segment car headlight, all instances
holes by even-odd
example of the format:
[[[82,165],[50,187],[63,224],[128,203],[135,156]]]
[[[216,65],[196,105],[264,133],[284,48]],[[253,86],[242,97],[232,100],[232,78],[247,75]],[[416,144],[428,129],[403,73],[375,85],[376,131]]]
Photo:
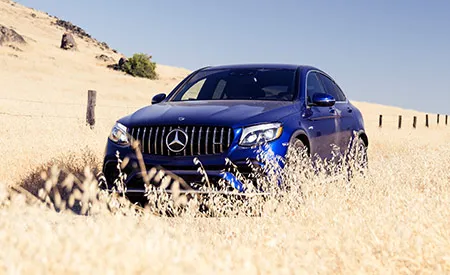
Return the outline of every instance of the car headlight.
[[[253,146],[267,142],[272,141],[280,137],[283,129],[280,123],[272,123],[268,124],[263,124],[244,128],[238,145],[245,146]]]
[[[130,144],[130,140],[129,136],[127,132],[127,127],[120,123],[116,123],[112,129],[111,132],[110,137],[109,135],[110,140],[120,145],[125,146]]]

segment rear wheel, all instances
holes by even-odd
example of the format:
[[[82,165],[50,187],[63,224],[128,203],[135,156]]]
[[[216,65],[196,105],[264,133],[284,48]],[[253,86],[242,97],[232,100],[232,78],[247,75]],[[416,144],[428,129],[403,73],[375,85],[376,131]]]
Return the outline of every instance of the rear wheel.
[[[355,138],[354,143],[351,149],[351,152],[349,161],[352,165],[350,167],[352,171],[357,172],[364,174],[366,171],[368,167],[368,157],[367,146],[362,138],[358,136],[359,137]]]

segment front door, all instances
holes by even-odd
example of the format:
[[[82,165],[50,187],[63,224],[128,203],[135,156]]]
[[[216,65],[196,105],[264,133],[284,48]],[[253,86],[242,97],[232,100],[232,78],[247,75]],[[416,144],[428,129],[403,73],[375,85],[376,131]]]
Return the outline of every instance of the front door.
[[[348,102],[344,94],[337,84],[333,80],[327,76],[323,74],[319,74],[319,78],[321,81],[326,92],[334,97],[336,101],[335,107],[336,111],[336,118],[337,122],[336,126],[337,130],[338,138],[336,145],[339,145],[341,153],[343,153],[347,150],[353,134],[353,118],[353,111],[351,106]]]
[[[304,123],[307,129],[310,139],[311,154],[314,156],[316,154],[322,158],[331,158],[334,145],[337,145],[338,140],[337,129],[337,117],[338,113],[336,108],[334,106],[330,107],[312,106],[312,98],[315,93],[324,93],[325,89],[320,81],[316,72],[309,72],[307,79],[307,105],[302,115],[305,120]]]

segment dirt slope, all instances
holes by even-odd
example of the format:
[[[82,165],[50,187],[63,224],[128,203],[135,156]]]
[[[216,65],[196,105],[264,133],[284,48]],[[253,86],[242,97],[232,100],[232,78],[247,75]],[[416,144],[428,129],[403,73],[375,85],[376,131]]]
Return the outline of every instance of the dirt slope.
[[[0,140],[6,163],[0,173],[7,183],[12,183],[23,174],[23,171],[68,150],[78,150],[86,146],[94,147],[99,156],[109,129],[116,119],[142,106],[149,104],[153,95],[158,92],[168,92],[183,78],[188,74],[188,70],[166,66],[159,64],[157,69],[160,79],[153,81],[131,77],[107,68],[108,63],[98,60],[96,56],[104,54],[118,61],[122,55],[109,49],[104,49],[94,41],[75,36],[79,51],[67,51],[59,49],[62,34],[67,30],[54,24],[57,19],[46,14],[9,1],[1,0],[0,5],[0,24],[13,29],[24,37],[27,45],[0,46],[0,65],[2,69],[0,76],[0,124],[6,133]],[[88,89],[97,90],[97,128],[93,131],[88,131],[84,126],[85,107]]]

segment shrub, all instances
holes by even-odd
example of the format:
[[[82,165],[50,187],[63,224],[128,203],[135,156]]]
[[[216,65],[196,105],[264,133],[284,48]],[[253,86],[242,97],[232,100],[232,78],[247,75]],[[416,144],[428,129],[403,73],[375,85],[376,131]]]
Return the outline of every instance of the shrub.
[[[123,64],[122,70],[131,75],[136,77],[140,77],[152,79],[157,79],[156,67],[156,63],[151,61],[151,56],[146,54],[140,53],[139,54],[135,54]]]

